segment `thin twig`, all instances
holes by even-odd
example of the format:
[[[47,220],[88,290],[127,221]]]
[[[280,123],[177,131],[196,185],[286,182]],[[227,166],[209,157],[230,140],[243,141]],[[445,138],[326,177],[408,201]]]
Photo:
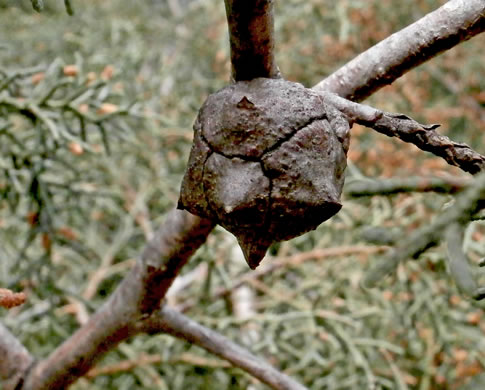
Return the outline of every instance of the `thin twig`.
[[[350,121],[364,125],[390,137],[396,137],[402,140],[413,144],[422,150],[430,152],[437,156],[441,157],[451,165],[457,166],[467,172],[474,174],[479,172],[485,169],[485,156],[476,152],[466,144],[454,142],[447,137],[439,134],[434,130],[440,125],[423,125],[410,118],[403,114],[390,113],[379,110],[369,106],[353,102],[343,98],[333,93],[325,92],[319,92],[326,101],[334,106],[348,117]]]
[[[171,365],[178,364],[186,364],[194,366],[217,368],[227,368],[231,366],[228,362],[214,359],[210,359],[187,353],[184,353],[177,356],[166,359],[159,355],[151,355],[143,354],[135,359],[123,360],[114,364],[92,369],[84,376],[85,378],[92,379],[98,376],[105,375],[115,375],[121,372],[127,372],[131,371],[135,368],[146,365],[163,364],[167,364]]]
[[[101,262],[96,270],[91,275],[82,295],[85,300],[89,300],[93,298],[97,291],[98,287],[106,277],[116,255],[122,247],[128,241],[133,229],[132,226],[132,219],[129,215],[123,219],[125,220],[120,221],[120,228],[114,236],[113,241],[108,248],[104,248],[104,253],[101,257]]]
[[[218,333],[201,325],[175,310],[165,306],[164,307],[142,323],[141,326],[143,330],[149,333],[155,333],[164,332],[203,348],[249,373],[256,378],[276,390],[304,390],[306,388],[288,376],[282,373],[261,359],[255,356],[245,349]]]
[[[428,14],[416,22],[389,37],[362,53],[316,85],[314,89],[321,91],[329,91],[354,101],[361,101],[383,87],[390,84],[405,73],[437,55],[478,34],[485,30],[485,2],[481,0],[451,0],[433,12]]]
[[[385,179],[363,179],[347,181],[344,188],[344,192],[347,196],[354,197],[362,197],[380,195],[390,195],[399,193],[414,192],[433,192],[450,194],[455,193],[465,188],[470,182],[470,180],[453,177],[446,178],[438,177],[421,177],[404,177]]]

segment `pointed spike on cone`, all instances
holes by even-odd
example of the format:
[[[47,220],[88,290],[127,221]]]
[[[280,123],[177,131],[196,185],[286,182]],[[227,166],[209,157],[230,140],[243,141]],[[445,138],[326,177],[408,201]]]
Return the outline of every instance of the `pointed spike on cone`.
[[[271,244],[271,242],[259,241],[253,237],[249,237],[245,235],[237,235],[238,242],[243,252],[245,258],[248,264],[251,269],[256,269],[263,259],[265,255],[267,250]]]

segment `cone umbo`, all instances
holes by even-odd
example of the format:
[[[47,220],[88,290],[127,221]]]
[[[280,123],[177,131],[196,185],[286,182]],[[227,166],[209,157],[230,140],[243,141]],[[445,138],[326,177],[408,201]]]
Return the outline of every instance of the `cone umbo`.
[[[341,209],[340,198],[343,185],[349,139],[349,124],[346,117],[314,91],[305,88],[300,84],[280,79],[257,79],[234,83],[209,96],[200,110],[194,126],[194,139],[187,170],[183,180],[178,207],[199,216],[214,220],[236,236],[250,267],[256,268],[273,242],[290,239],[314,229],[321,223],[336,214]]]

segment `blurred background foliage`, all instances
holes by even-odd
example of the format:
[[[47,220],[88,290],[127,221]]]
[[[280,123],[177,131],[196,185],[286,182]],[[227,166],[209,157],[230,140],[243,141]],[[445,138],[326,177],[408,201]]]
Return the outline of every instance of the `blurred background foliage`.
[[[2,319],[37,357],[46,356],[99,307],[133,264],[144,243],[175,204],[192,137],[191,125],[204,98],[227,83],[230,68],[223,0],[74,1],[75,16],[67,15],[62,1],[48,1],[41,15],[32,10],[30,1],[0,0],[0,286],[28,292],[28,303],[11,311],[0,310]],[[446,272],[444,245],[428,252],[417,262],[408,262],[376,290],[363,291],[358,285],[363,274],[386,249],[382,246],[431,220],[451,199],[449,195],[415,193],[353,199],[345,196],[343,211],[312,233],[272,247],[261,271],[249,272],[233,237],[218,227],[194,257],[170,292],[168,302],[197,320],[236,340],[312,389],[364,389],[374,382],[378,389],[476,389],[485,385],[485,329],[482,306],[461,297]],[[444,3],[437,0],[290,0],[276,2],[277,58],[284,77],[311,86],[362,51]],[[368,99],[368,103],[384,110],[407,113],[423,123],[442,123],[440,131],[484,153],[485,95],[484,36],[479,36],[413,71]],[[98,366],[71,388],[75,389],[263,389],[253,378],[197,348],[164,335],[136,337],[108,354]],[[462,172],[412,146],[355,126],[349,157],[348,181],[379,177],[439,176],[468,177]],[[465,249],[475,263],[485,255],[485,224],[477,220],[466,229]]]

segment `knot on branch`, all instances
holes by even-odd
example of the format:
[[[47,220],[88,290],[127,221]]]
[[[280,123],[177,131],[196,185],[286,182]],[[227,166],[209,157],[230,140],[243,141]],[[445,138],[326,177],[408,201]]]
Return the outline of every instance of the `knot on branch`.
[[[194,141],[189,160],[188,168],[183,181],[178,207],[205,218],[214,220],[236,236],[250,267],[256,268],[268,248],[273,242],[290,239],[313,229],[339,211],[349,139],[349,125],[346,117],[332,106],[326,103],[323,97],[299,84],[279,79],[258,78],[251,81],[242,81],[231,85],[210,96],[201,108],[194,127]]]

